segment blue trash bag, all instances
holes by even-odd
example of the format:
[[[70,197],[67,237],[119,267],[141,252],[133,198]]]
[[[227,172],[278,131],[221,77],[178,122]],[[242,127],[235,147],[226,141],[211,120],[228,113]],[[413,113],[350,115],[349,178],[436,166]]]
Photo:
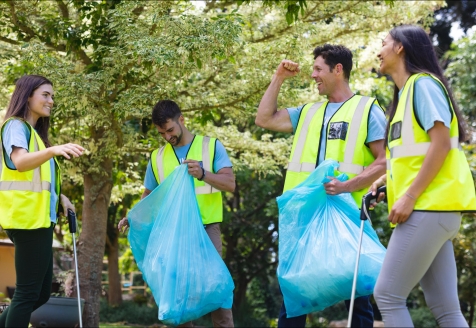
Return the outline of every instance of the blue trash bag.
[[[328,182],[327,176],[333,176],[339,163],[327,159],[317,167],[304,182],[277,198],[279,210],[279,262],[277,274],[288,317],[293,317],[321,310],[343,300],[350,300],[361,226],[360,212],[352,196],[348,193],[332,196],[326,195],[323,183]],[[371,295],[382,265],[386,250],[379,240],[368,219],[364,225],[364,229],[356,290],[356,297]],[[349,179],[344,173],[337,177],[341,182]]]
[[[159,309],[159,319],[167,324],[176,325],[193,320],[220,308],[232,308],[234,283],[226,266],[204,229],[195,194],[193,179],[188,173],[187,164],[181,164],[161,184],[129,212],[128,219],[130,226],[128,238],[136,262],[152,292]]]

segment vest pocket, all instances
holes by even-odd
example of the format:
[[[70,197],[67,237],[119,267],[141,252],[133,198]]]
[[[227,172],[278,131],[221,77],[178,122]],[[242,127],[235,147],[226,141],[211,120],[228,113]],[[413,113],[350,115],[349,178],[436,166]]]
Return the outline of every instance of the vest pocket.
[[[402,121],[400,121],[393,124],[392,125],[390,131],[390,141],[401,138]]]

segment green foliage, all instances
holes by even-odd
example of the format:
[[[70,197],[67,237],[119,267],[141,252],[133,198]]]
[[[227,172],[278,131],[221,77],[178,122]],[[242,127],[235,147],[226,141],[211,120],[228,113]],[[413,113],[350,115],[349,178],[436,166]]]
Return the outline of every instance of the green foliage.
[[[428,307],[424,306],[413,309],[410,309],[410,314],[412,318],[413,323],[415,327],[436,327],[438,326],[436,321],[433,315],[429,309]]]
[[[134,260],[132,252],[133,251],[129,248],[120,256],[119,261],[119,272],[122,274],[129,273],[133,271],[139,271],[137,265]]]
[[[124,301],[119,307],[112,307],[108,305],[106,301],[102,299],[100,303],[100,314],[101,322],[105,323],[110,322],[110,323],[121,322],[124,324],[131,324],[152,325],[158,323],[158,309],[155,304],[145,305],[141,305],[131,301]]]
[[[331,321],[335,321],[346,320],[348,317],[348,312],[343,301],[336,304],[327,308],[322,311],[316,312],[311,313],[307,316],[306,327],[328,327]]]
[[[269,276],[260,276],[252,280],[247,291],[246,299],[241,308],[234,312],[234,318],[236,326],[243,327],[266,327],[271,325],[277,316],[282,303],[282,298],[277,279],[275,275]]]
[[[476,35],[474,34],[468,37],[463,38],[452,45],[451,50],[447,52],[446,57],[450,62],[445,72],[449,79],[454,90],[454,94],[460,108],[470,121],[474,128],[474,122],[476,118],[476,86],[474,82],[476,78]]]
[[[133,298],[133,302],[139,305],[140,306],[147,304],[148,300],[148,298],[142,294],[135,294]]]
[[[288,0],[284,1],[280,0],[263,0],[262,2],[264,7],[272,7],[276,5],[281,6],[286,10],[285,16],[287,24],[290,25],[294,22],[298,21],[299,14],[304,15],[305,13],[305,9],[307,8],[307,4],[306,0]],[[243,3],[248,4],[252,1],[250,0],[237,0],[238,5],[242,5]],[[389,0],[392,1],[394,0]]]
[[[114,181],[108,218],[103,218],[101,224],[113,225],[137,200],[142,190],[141,181],[150,152],[164,143],[150,123],[150,110],[158,99],[174,99],[183,110],[187,126],[194,132],[219,138],[231,156],[237,176],[237,191],[225,195],[225,221],[222,226],[225,258],[236,284],[235,304],[238,308],[246,302],[267,309],[255,312],[263,324],[276,309],[267,286],[269,277],[274,275],[277,263],[277,212],[275,199],[282,191],[283,171],[290,150],[291,135],[266,131],[254,125],[256,108],[276,67],[286,57],[300,63],[303,73],[284,84],[278,100],[279,108],[307,103],[319,99],[311,78],[312,50],[316,45],[328,42],[344,44],[354,51],[358,67],[351,76],[352,88],[357,93],[377,96],[385,107],[390,100],[389,84],[372,70],[378,65],[376,55],[382,39],[394,24],[424,21],[443,2],[369,1],[241,1],[241,6],[236,2],[208,1],[202,9],[189,1],[59,1],[0,1],[0,42],[1,96],[12,92],[11,81],[25,73],[44,74],[54,82],[56,95],[52,121],[52,139],[55,143],[78,142],[88,149],[87,155],[76,162],[64,161],[65,189],[79,205],[84,199],[83,176],[94,173],[98,187],[108,179]],[[121,263],[123,273],[133,269],[133,263],[126,255]],[[6,104],[4,95],[0,105]],[[114,237],[109,229],[109,240]],[[111,166],[103,165],[110,160]],[[91,218],[82,218],[85,223]]]
[[[0,302],[5,303],[10,303],[11,301],[11,299],[7,297],[6,296],[4,293],[0,292]]]

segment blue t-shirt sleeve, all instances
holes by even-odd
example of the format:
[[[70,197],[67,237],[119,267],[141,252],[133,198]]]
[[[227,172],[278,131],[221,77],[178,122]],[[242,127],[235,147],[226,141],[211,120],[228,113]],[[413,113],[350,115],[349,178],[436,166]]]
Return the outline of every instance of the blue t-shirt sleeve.
[[[435,121],[443,122],[446,127],[450,128],[451,118],[451,112],[445,92],[439,83],[429,77],[422,77],[417,80],[415,84],[415,108],[416,114],[423,128],[426,132],[434,126]]]
[[[382,109],[378,105],[374,103],[371,108],[370,111],[368,125],[368,131],[366,141],[367,144],[374,141],[381,140],[385,139],[386,123],[386,118],[384,113]]]
[[[3,129],[2,138],[3,147],[6,154],[5,158],[7,166],[12,169],[16,169],[16,168],[11,160],[11,155],[14,146],[20,148],[26,149],[28,152],[29,144],[30,132],[26,126],[22,121],[14,119],[9,121]]]
[[[152,169],[151,160],[149,160],[147,167],[145,176],[144,180],[144,184],[145,188],[152,191],[153,190],[159,185],[155,177]]]
[[[291,122],[293,129],[293,134],[296,131],[300,115],[300,114],[302,110],[305,105],[301,105],[303,106],[288,108],[286,108],[290,117]]]
[[[214,162],[213,164],[214,174],[223,168],[228,167],[232,167],[232,164],[226,151],[226,150],[222,144],[219,140],[216,140],[215,151]]]

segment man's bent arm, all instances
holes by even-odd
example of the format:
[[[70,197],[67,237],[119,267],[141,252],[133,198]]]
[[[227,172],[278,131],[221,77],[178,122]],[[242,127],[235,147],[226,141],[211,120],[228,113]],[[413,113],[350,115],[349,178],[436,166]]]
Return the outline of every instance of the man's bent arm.
[[[298,75],[299,69],[298,64],[288,60],[283,60],[279,65],[275,73],[272,78],[271,82],[262,98],[258,108],[255,124],[263,128],[279,132],[293,132],[292,124],[287,110],[277,110],[277,100],[279,92],[285,79]]]
[[[226,191],[233,192],[235,189],[235,177],[233,173],[233,168],[226,167],[221,169],[215,174],[209,171],[205,171],[205,176],[203,181],[215,188],[221,191]]]
[[[363,172],[351,179],[345,182],[347,191],[351,192],[365,188],[369,187],[371,184],[381,176],[386,173],[386,160],[384,144],[385,140],[378,140],[369,143],[369,147],[375,159]]]
[[[281,132],[293,132],[291,121],[287,110],[277,110],[277,99],[283,80],[281,80],[274,75],[273,78],[259,105],[257,115],[255,120],[255,124],[263,128],[274,131]]]

